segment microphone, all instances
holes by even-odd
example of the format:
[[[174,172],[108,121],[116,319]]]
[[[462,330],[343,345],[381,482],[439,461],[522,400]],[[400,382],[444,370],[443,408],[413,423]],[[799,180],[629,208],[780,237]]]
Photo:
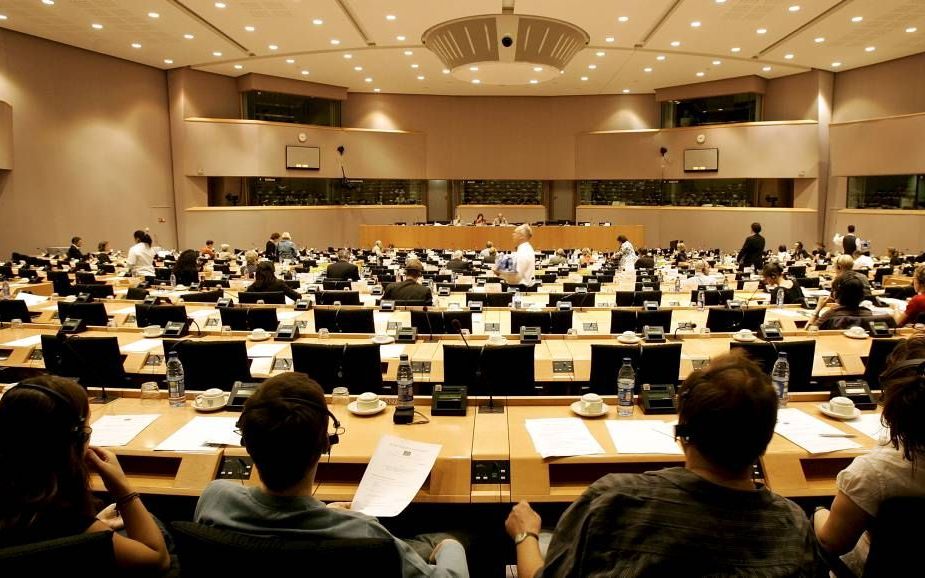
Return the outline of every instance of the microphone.
[[[432,341],[434,332],[433,329],[430,317],[430,311],[429,313],[428,308],[425,304],[422,309],[426,320],[428,325],[430,336],[430,341]],[[445,327],[445,320],[444,322],[444,329]]]
[[[487,404],[479,407],[479,413],[503,413],[504,409],[502,405],[495,406],[493,398],[493,393],[491,388],[485,388],[488,389],[489,397]],[[475,372],[476,383],[482,384],[482,364],[486,346],[481,344]],[[461,324],[458,319],[453,319],[451,323],[453,327],[462,338],[468,352],[472,350],[466,338]]]

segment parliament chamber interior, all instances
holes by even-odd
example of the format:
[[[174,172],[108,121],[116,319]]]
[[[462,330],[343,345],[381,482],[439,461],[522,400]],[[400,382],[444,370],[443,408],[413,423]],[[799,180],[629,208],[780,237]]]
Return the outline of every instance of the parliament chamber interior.
[[[0,0],[0,576],[63,572],[104,576],[211,576],[225,569],[274,576],[481,577],[728,576],[913,576],[925,488],[925,7],[920,0],[472,0],[465,2],[410,0]]]

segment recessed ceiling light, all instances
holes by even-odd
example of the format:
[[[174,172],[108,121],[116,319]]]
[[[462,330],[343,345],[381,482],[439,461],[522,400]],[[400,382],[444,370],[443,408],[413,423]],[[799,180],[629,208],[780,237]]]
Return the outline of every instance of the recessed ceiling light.
[[[723,4],[727,1],[725,0],[716,0],[714,1],[718,4]]]
[[[712,63],[714,66],[718,66],[722,64],[723,63],[719,60],[713,60]]]
[[[599,51],[594,54],[598,57],[604,57],[606,53],[603,51]]]
[[[905,29],[906,34],[907,33],[913,33],[917,31],[917,27],[909,27]]]
[[[335,38],[330,40],[330,44],[333,45],[338,45],[340,44],[340,40]]]
[[[593,70],[597,68],[597,65],[593,64],[589,64],[587,68]]]
[[[156,12],[150,12],[147,14],[149,18],[156,19],[160,17],[160,14]]]
[[[323,20],[318,18],[316,18],[312,20],[313,25],[319,26],[323,24]]]
[[[862,22],[864,18],[862,17],[864,16],[856,16],[851,18],[851,22],[856,23]]]
[[[448,69],[444,68],[442,71],[443,74],[450,74],[450,69]]]
[[[699,70],[696,74],[696,76],[701,77],[702,77],[706,74],[704,72],[700,71]]]
[[[284,61],[288,64],[293,64],[295,63],[295,59],[289,58]]]
[[[796,5],[792,5],[788,7],[788,11],[794,13],[792,12],[796,12],[800,11],[801,7],[802,6]]]
[[[837,61],[836,62],[832,62],[831,66],[834,68],[837,68],[842,66],[842,63]]]
[[[363,67],[361,66],[355,66],[354,69],[356,71],[362,71],[363,69]]]
[[[664,61],[666,60],[666,56],[664,55],[658,55],[656,58],[656,60],[660,61]]]
[[[476,72],[479,70],[478,66],[470,66],[469,69],[471,71]]]
[[[372,83],[373,82],[373,78],[369,77],[367,77],[363,80],[368,83]]]
[[[876,50],[876,47],[872,46],[868,46],[864,48],[866,52],[872,52]]]
[[[415,69],[419,68],[419,64],[415,63],[414,63],[410,65],[411,67],[411,68]]]
[[[374,88],[373,91],[377,93],[381,92],[381,89],[379,88]]]
[[[788,60],[792,60],[794,58],[794,54],[790,53],[784,55],[784,58]]]
[[[42,0],[42,3],[46,5],[51,6],[55,4],[55,1],[53,0]]]
[[[184,34],[184,39],[191,40],[195,38],[193,34]]]
[[[216,57],[220,57],[222,56],[222,52],[218,51],[214,51],[213,53],[212,51],[212,55]]]
[[[310,73],[310,71],[306,70],[301,70],[301,75],[309,75]]]
[[[768,72],[772,70],[772,67],[770,66],[765,66],[761,69],[765,72]]]
[[[629,19],[629,17],[625,16],[619,16],[617,20],[622,23],[624,23],[628,21]]]
[[[817,37],[813,39],[815,43],[821,43],[825,42],[825,37]]]
[[[536,72],[542,72],[543,70],[543,68],[539,66],[535,67],[533,67],[533,71]]]
[[[536,79],[530,79],[530,84],[538,84],[539,81]]]
[[[647,73],[651,73],[653,70],[653,68],[649,67],[647,67],[642,70]]]
[[[669,44],[673,47],[677,47],[681,45],[681,42],[679,41],[673,41]]]
[[[174,60],[170,59],[164,59],[164,61],[163,62],[168,65],[170,65],[174,64]]]
[[[733,47],[732,49],[731,47],[731,52],[735,53],[739,53],[741,50],[741,48],[739,47]]]
[[[612,36],[608,36],[604,38],[605,42],[610,43],[611,43],[615,42],[615,38]]]
[[[697,28],[701,26],[701,22],[699,21],[692,21],[690,24],[691,27]]]
[[[472,79],[471,83],[476,84],[480,84],[481,81],[478,79]]]
[[[255,31],[255,27],[253,26],[246,26],[245,25],[244,30],[248,32],[253,32]]]
[[[132,43],[131,46],[133,48],[138,49],[142,48],[142,44],[135,42],[137,43]]]
[[[387,20],[392,21],[396,20],[396,16],[392,14],[385,15]]]
[[[625,94],[628,93],[629,93],[632,91],[628,88],[626,88],[621,91]]]
[[[243,65],[239,64],[235,64],[234,67],[237,70],[241,70],[244,68]]]
[[[409,50],[405,50],[404,53],[405,56],[411,56],[413,55],[413,51]]]
[[[217,8],[222,9],[226,8],[226,4],[223,2],[215,2],[214,5]]]
[[[345,59],[352,59],[353,55],[351,53],[347,53],[343,55],[344,60]]]
[[[767,29],[765,28],[760,28],[756,29],[756,31],[757,34],[765,34],[767,33]]]
[[[583,76],[579,78],[581,79],[579,80],[584,81],[588,81],[589,79],[589,77],[585,76]]]
[[[421,75],[417,76],[417,79],[420,80],[424,80],[425,78],[425,76],[424,75]]]
[[[406,36],[402,35],[395,36],[397,41],[402,42],[406,40]]]
[[[270,44],[269,46],[268,44],[268,49],[273,51],[278,50],[279,46],[274,44]]]
[[[91,27],[96,30],[101,30],[105,27],[101,24],[97,23],[93,23],[92,25],[91,23]],[[0,20],[6,20],[6,16],[2,15],[0,15]]]

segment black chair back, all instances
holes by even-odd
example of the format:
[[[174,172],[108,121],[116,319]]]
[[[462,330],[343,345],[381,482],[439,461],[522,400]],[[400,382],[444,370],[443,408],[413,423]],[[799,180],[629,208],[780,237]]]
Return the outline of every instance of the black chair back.
[[[339,290],[333,290],[331,291],[321,291],[316,294],[316,303],[319,305],[332,305],[336,302],[340,302],[340,304],[345,306],[350,305],[360,305],[361,303],[359,296],[359,292],[355,291]]]
[[[764,372],[770,374],[779,352],[786,352],[790,369],[789,391],[812,391],[811,381],[815,351],[815,340],[806,340],[804,341],[786,341],[773,343],[761,342],[748,343],[736,342],[730,343],[730,350],[739,349],[744,350],[749,356],[761,365]]]
[[[75,279],[78,284],[94,284],[99,283],[96,279],[94,273],[90,272],[77,271],[75,274]]]
[[[135,304],[136,318],[136,326],[142,328],[152,325],[157,325],[163,327],[170,321],[185,323],[187,320],[186,307],[181,305],[155,305]]]
[[[649,302],[653,301],[657,303],[661,303],[662,292],[659,290],[643,290],[634,292],[632,306],[643,306],[645,302]]]
[[[330,279],[332,280],[325,279],[322,284],[324,290],[350,290],[352,281],[348,280]]]
[[[707,328],[712,332],[735,332],[741,329],[748,329],[754,331],[758,331],[760,325],[764,323],[766,315],[766,308],[730,309],[722,307],[712,307],[708,310],[707,323]]]
[[[820,277],[800,277],[793,279],[798,283],[801,288],[814,289],[820,289]]]
[[[230,288],[230,280],[226,279],[204,279],[200,281],[200,286],[202,289],[221,288]]]
[[[179,359],[183,365],[186,388],[192,390],[203,390],[211,388],[218,388],[224,391],[231,391],[235,381],[247,382],[252,380],[246,344],[245,340],[201,341],[164,339],[164,351],[166,355],[172,350],[177,351]]]
[[[909,523],[916,524],[925,513],[925,497],[889,497],[881,505],[870,529],[871,543],[862,578],[891,578],[910,574],[910,568],[915,564],[917,551],[921,546],[921,534],[911,529]]]
[[[540,327],[542,334],[566,334],[572,326],[573,311],[569,310],[565,311],[523,311],[515,310],[510,313],[511,334],[519,334],[522,327]]]
[[[112,285],[100,283],[95,283],[91,284],[77,284],[73,286],[73,290],[74,294],[87,293],[95,298],[102,299],[114,296],[114,288]]]
[[[886,367],[886,362],[889,356],[898,344],[905,340],[904,339],[894,338],[889,339],[875,339],[871,342],[871,346],[865,362],[865,367],[864,378],[872,389],[881,389],[880,376]]]
[[[285,304],[285,293],[281,292],[251,292],[245,291],[238,294],[240,304],[256,304],[261,301],[266,304]]]
[[[310,376],[321,385],[325,392],[330,393],[334,387],[345,386],[352,392],[357,393],[368,391],[383,393],[382,368],[379,345],[375,344],[332,345],[312,343],[297,343],[291,345],[293,364],[293,370]]]
[[[216,575],[216,563],[220,561],[233,561],[235,573],[278,578],[306,578],[344,575],[398,578],[402,577],[402,563],[394,541],[390,538],[327,539],[323,540],[303,538],[291,534],[275,537],[249,535],[195,523],[178,521],[171,523],[184,578],[208,578]],[[349,559],[349,570],[345,572],[345,562]],[[318,477],[323,480],[323,465]]]
[[[454,334],[458,332],[453,326],[453,319],[458,320],[462,329],[466,329],[472,332],[472,312],[468,311],[429,311],[411,310],[411,321],[412,327],[416,328],[419,334]]]
[[[130,287],[127,291],[125,299],[129,300],[142,301],[147,297],[149,293],[147,289],[142,288],[138,287]]]
[[[637,312],[636,327],[635,332],[642,332],[643,326],[659,326],[663,328],[666,333],[671,331],[671,325],[673,314],[673,310],[669,309],[662,309],[653,311],[641,310]]]
[[[52,282],[53,288],[53,292],[63,297],[73,294],[74,290],[68,273],[63,271],[48,271],[46,274],[47,279]],[[20,277],[25,277],[26,275],[22,269],[20,269],[19,274]]]
[[[637,375],[637,385],[640,368],[641,350],[641,345],[605,344],[591,344],[591,363],[589,387],[590,391],[603,395],[613,395],[617,393],[617,376],[625,358],[629,358]]]
[[[279,323],[276,308],[268,307],[224,307],[219,309],[222,325],[230,326],[233,331],[250,331],[258,328],[270,331],[275,331]]]
[[[224,296],[224,292],[221,288],[214,290],[189,293],[181,295],[182,300],[187,303],[215,303]]]
[[[313,310],[315,325],[315,331],[325,327],[330,333],[375,333],[374,314],[372,309],[346,309],[339,307],[317,307]]]
[[[109,318],[104,303],[99,302],[83,303],[58,301],[58,315],[61,322],[68,318],[77,319],[82,319],[87,325],[107,327]]]
[[[734,299],[734,290],[729,289],[723,290],[715,290],[712,289],[704,291],[704,295],[705,305],[709,306],[720,305],[725,305],[727,301]],[[696,305],[698,297],[698,290],[691,290],[691,303]]]
[[[578,288],[582,288],[586,289],[590,293],[599,292],[601,286],[599,282],[580,283],[574,282],[563,282],[563,291],[568,293],[571,292],[575,292]]]
[[[492,293],[482,292],[466,292],[466,302],[467,304],[472,301],[478,301],[482,302],[484,307],[510,307],[514,294],[513,292]]]
[[[805,277],[807,269],[805,265],[794,265],[789,267],[788,267],[787,271],[789,276],[792,278],[800,278]]]
[[[25,323],[29,323],[31,319],[27,304],[23,300],[15,299],[2,299],[0,302],[0,322],[9,322],[18,319]]]
[[[594,307],[595,305],[595,293],[565,293],[557,292],[555,293],[549,293],[549,298],[548,305],[551,307],[556,307],[558,302],[563,301],[571,302],[573,307],[581,308]]]
[[[125,384],[126,376],[123,365],[124,359],[119,347],[118,337],[86,337],[78,335],[67,336],[59,333],[59,335],[41,335],[41,341],[44,365],[46,370],[58,376],[78,378],[83,386],[109,386],[120,387]]]
[[[469,395],[488,395],[490,391],[493,395],[506,396],[518,395],[522,396],[535,395],[537,391],[534,376],[534,344],[526,344],[494,346],[489,345],[468,347],[464,345],[451,345],[443,344],[444,366],[444,384],[449,385],[467,385]]]
[[[74,575],[76,570],[92,571],[93,577],[104,578],[122,576],[122,571],[117,568],[114,555],[112,531],[78,534],[45,541],[0,548],[0,575],[12,577],[23,576],[63,576]]]

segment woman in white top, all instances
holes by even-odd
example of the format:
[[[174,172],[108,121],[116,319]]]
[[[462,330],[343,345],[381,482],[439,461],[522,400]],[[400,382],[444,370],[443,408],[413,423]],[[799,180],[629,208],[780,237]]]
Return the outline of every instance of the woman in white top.
[[[682,282],[681,286],[683,290],[697,290],[700,286],[709,285],[718,285],[718,279],[710,275],[710,265],[704,260],[697,260],[693,266],[695,274]]]
[[[881,375],[882,423],[888,433],[882,432],[885,439],[873,450],[854,459],[850,465],[837,476],[836,485],[838,490],[830,511],[818,509],[813,520],[820,543],[831,554],[838,555],[856,575],[861,576],[869,548],[869,537],[867,533],[884,501],[893,497],[925,497],[925,430],[922,426],[922,417],[925,413],[925,336],[918,335],[898,344],[887,361],[886,369]],[[916,555],[910,551],[910,558]]]
[[[154,276],[155,274],[153,263],[154,261],[155,253],[151,246],[152,240],[149,234],[141,230],[134,231],[134,239],[136,243],[129,249],[126,262],[129,268],[130,273],[135,276]]]
[[[377,257],[381,258],[383,253],[382,243],[381,240],[377,240],[372,247],[371,252]]]
[[[635,265],[637,258],[635,250],[632,244],[625,235],[619,235],[617,240],[620,244],[619,254],[620,258],[619,262],[620,266],[623,271],[635,271]]]

